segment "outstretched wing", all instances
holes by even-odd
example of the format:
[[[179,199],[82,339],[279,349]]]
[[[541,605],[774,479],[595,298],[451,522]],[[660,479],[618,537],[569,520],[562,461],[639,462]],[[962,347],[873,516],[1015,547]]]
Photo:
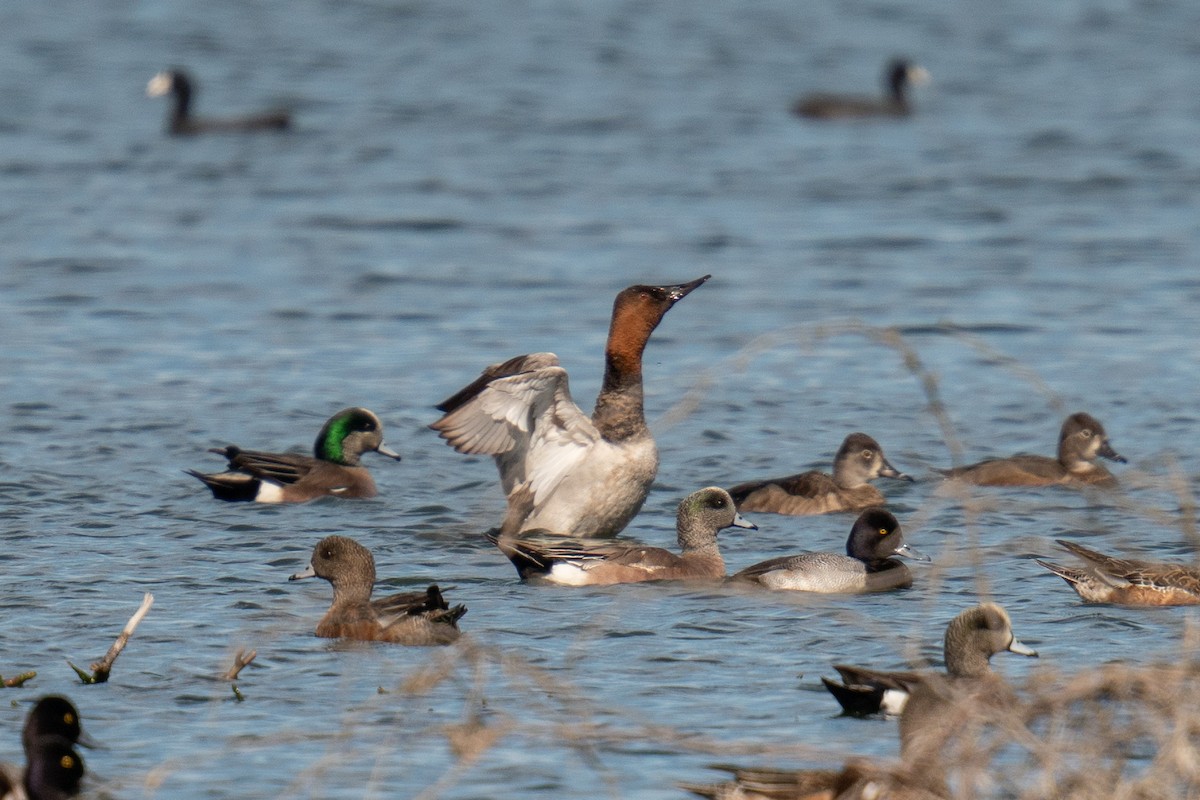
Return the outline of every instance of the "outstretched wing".
[[[505,494],[526,481],[538,502],[542,502],[571,471],[600,437],[590,418],[581,411],[571,398],[566,371],[559,366],[557,357],[551,353],[537,353],[519,357],[488,367],[480,378],[438,406],[446,414],[430,426],[460,453],[490,455],[496,458]]]

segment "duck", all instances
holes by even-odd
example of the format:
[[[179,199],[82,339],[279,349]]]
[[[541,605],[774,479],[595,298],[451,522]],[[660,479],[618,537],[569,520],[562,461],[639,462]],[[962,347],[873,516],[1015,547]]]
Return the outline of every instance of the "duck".
[[[611,537],[622,531],[642,507],[658,469],[658,452],[644,415],[642,357],[649,338],[670,308],[712,277],[707,275],[686,283],[667,285],[636,285],[625,288],[615,297],[606,347],[603,384],[591,416],[586,415],[571,398],[567,374],[554,353],[532,353],[489,366],[476,380],[436,406],[444,415],[430,426],[459,453],[494,456],[506,498],[520,485],[528,484],[535,502],[521,529],[550,531],[565,537]]]
[[[940,471],[947,478],[983,486],[1037,486],[1060,485],[1075,487],[1115,488],[1118,484],[1117,478],[1107,469],[1094,461],[1099,457],[1118,463],[1126,463],[1126,459],[1114,450],[1103,426],[1096,418],[1085,412],[1076,412],[1067,417],[1061,427],[1056,458],[1030,454],[1020,454],[1007,458],[990,459],[971,465]]]
[[[990,666],[990,658],[998,652],[1008,652],[1036,658],[1037,652],[1014,637],[1007,612],[995,603],[983,603],[959,613],[947,626],[944,642],[945,677],[949,680],[989,680],[996,677]],[[822,677],[823,685],[838,701],[847,716],[868,716],[880,714],[901,716],[906,712],[910,697],[922,683],[936,677],[936,673],[908,671],[888,671],[842,664],[834,665],[842,682]],[[908,727],[915,728],[920,719],[911,718]]]
[[[1060,546],[1077,556],[1085,563],[1081,568],[1064,567],[1045,560],[1035,559],[1036,563],[1062,578],[1085,602],[1137,606],[1200,605],[1200,570],[1179,563],[1146,561],[1113,557],[1065,540],[1056,540]]]
[[[945,800],[951,796],[948,787],[938,779],[911,771],[902,766],[875,759],[852,758],[841,769],[784,769],[711,765],[715,769],[731,773],[731,779],[720,783],[710,784],[680,783],[680,788],[710,800]]]
[[[565,586],[600,586],[649,581],[718,580],[726,576],[725,564],[717,546],[718,532],[729,527],[757,530],[757,526],[740,515],[728,493],[721,487],[708,487],[693,493],[679,503],[676,520],[677,538],[680,554],[661,548],[625,543],[571,542],[543,536],[538,532],[520,531],[513,535],[513,515],[509,514],[499,533],[489,532],[488,537],[514,565],[523,580],[535,579]],[[530,497],[527,489],[516,498]]]
[[[898,556],[929,562],[929,557],[918,552],[904,541],[902,528],[894,515],[884,509],[872,508],[861,513],[852,526],[846,545],[846,554],[819,552],[774,558],[747,567],[728,578],[731,583],[742,582],[756,584],[769,589],[803,591],[823,593],[861,593],[883,591],[911,586],[912,574],[905,564],[891,557]]]
[[[374,452],[397,461],[402,457],[384,445],[382,422],[373,412],[359,406],[340,410],[324,424],[316,438],[313,455],[245,450],[233,445],[208,450],[228,459],[227,471],[219,473],[203,473],[193,470],[185,471],[209,487],[215,498],[227,501],[251,501],[263,503],[297,503],[328,496],[356,499],[375,497],[377,492],[374,480],[359,460],[364,452]]]
[[[908,97],[908,88],[928,83],[930,76],[927,70],[905,59],[897,58],[887,62],[884,73],[884,95],[880,98],[823,93],[806,95],[794,104],[792,110],[795,115],[812,119],[834,119],[884,117],[904,117],[909,115],[912,109]]]
[[[323,638],[339,638],[420,646],[445,645],[455,642],[461,635],[456,623],[468,611],[464,605],[449,606],[437,585],[431,585],[423,592],[400,593],[373,600],[371,596],[376,577],[375,562],[370,551],[352,538],[338,535],[324,537],[314,548],[307,569],[288,577],[290,581],[318,577],[331,582],[334,594],[332,605],[318,624],[314,635]]]
[[[845,438],[835,457],[833,476],[817,471],[809,471],[786,477],[741,483],[729,489],[740,511],[800,515],[812,515],[846,511],[856,511],[885,504],[885,496],[869,481],[882,476],[911,482],[914,478],[895,469],[888,461],[877,441],[866,433],[854,432]]]
[[[990,659],[995,653],[1008,652],[1035,658],[1038,653],[1016,639],[1008,613],[998,604],[986,602],[960,612],[947,626],[944,647],[946,673],[926,673],[913,687],[899,719],[902,761],[914,769],[929,769],[931,774],[937,774],[957,760],[953,749],[959,746],[969,747],[978,737],[978,729],[1020,710],[1019,698],[1004,679],[990,668]]]
[[[291,114],[285,110],[278,109],[241,117],[221,118],[198,118],[191,115],[192,96],[197,92],[195,83],[189,74],[183,69],[177,67],[157,73],[147,84],[146,92],[148,97],[159,97],[169,94],[173,96],[173,103],[167,122],[168,134],[179,136],[215,132],[285,131],[291,127]]]
[[[55,735],[41,735],[31,739],[26,745],[26,764],[23,770],[7,763],[0,766],[0,799],[5,800],[63,800],[77,795],[85,772],[84,762],[67,738]]]
[[[46,736],[56,736],[64,739],[71,744],[80,744],[86,747],[93,747],[94,743],[82,728],[79,712],[73,703],[66,697],[59,695],[47,695],[38,699],[34,706],[27,715],[22,732],[22,740],[24,748],[28,752],[34,740]]]

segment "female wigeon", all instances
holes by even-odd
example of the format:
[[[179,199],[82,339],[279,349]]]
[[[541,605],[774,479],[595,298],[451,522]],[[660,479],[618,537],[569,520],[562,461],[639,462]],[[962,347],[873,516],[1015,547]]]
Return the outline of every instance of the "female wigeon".
[[[718,579],[725,577],[725,566],[717,545],[718,531],[732,526],[751,529],[758,528],[740,516],[727,492],[719,487],[709,487],[691,494],[680,503],[677,513],[677,540],[682,553],[677,555],[665,549],[620,543],[605,544],[573,544],[561,541],[539,542],[536,538],[513,535],[502,529],[499,535],[490,532],[489,537],[512,562],[523,579],[533,578],[568,586],[602,585],[661,580]]]
[[[1065,540],[1057,540],[1058,544],[1085,562],[1083,568],[1069,568],[1038,559],[1037,563],[1064,579],[1085,602],[1108,603],[1133,606],[1189,605],[1200,604],[1200,570],[1183,564],[1115,558]]]
[[[285,131],[291,124],[290,114],[285,110],[279,109],[240,117],[220,118],[197,118],[191,114],[191,104],[196,90],[194,82],[184,70],[177,68],[158,73],[149,81],[146,91],[149,97],[172,95],[173,101],[167,120],[167,132],[173,135],[190,135],[213,132]]]
[[[880,476],[912,481],[911,477],[898,471],[889,463],[877,441],[864,433],[852,433],[845,438],[835,457],[833,476],[817,471],[810,471],[783,478],[746,482],[728,489],[741,511],[774,513],[793,515],[813,515],[844,511],[856,511],[886,503],[883,494],[868,482]]]
[[[377,641],[420,646],[449,644],[460,637],[456,622],[468,611],[464,605],[449,607],[436,585],[429,586],[425,592],[401,593],[374,600],[370,598],[376,578],[374,559],[369,550],[348,537],[333,535],[324,538],[315,546],[308,569],[290,576],[289,580],[319,577],[331,582],[334,594],[332,604],[316,628],[317,637]]]
[[[1047,485],[1088,486],[1111,488],[1117,486],[1117,479],[1102,465],[1095,463],[1097,456],[1124,464],[1127,460],[1112,448],[1104,428],[1098,420],[1086,413],[1079,412],[1068,417],[1061,426],[1057,458],[1026,454],[1020,454],[1007,458],[990,459],[976,464],[941,471],[946,477],[977,485],[1000,486],[1043,486]]]
[[[1008,615],[999,605],[984,603],[959,613],[947,626],[944,641],[945,676],[927,672],[885,671],[847,665],[834,665],[844,683],[822,677],[822,681],[848,714],[863,715],[879,713],[906,714],[910,696],[922,683],[940,678],[963,681],[966,686],[972,681],[999,678],[991,670],[990,659],[994,654],[1005,651],[1027,656],[1037,656],[1036,652],[1015,638]],[[928,712],[919,710],[908,721],[908,727],[914,731],[926,720],[921,717]]]
[[[606,364],[602,388],[590,418],[581,411],[570,396],[567,374],[553,353],[534,353],[488,367],[479,378],[437,406],[445,415],[430,426],[460,453],[494,455],[506,496],[526,482],[534,494],[534,508],[521,529],[540,529],[570,537],[613,536],[624,528],[642,506],[658,469],[658,453],[643,412],[642,354],[650,336],[670,308],[711,277],[706,276],[684,284],[661,286],[634,285],[619,292],[614,303],[606,349]]]
[[[793,113],[799,116],[816,119],[835,119],[877,117],[902,117],[911,114],[911,107],[908,96],[908,88],[929,82],[929,73],[925,69],[902,59],[895,59],[887,63],[884,74],[884,95],[880,98],[822,93],[809,95],[797,101],[793,107]]]
[[[236,446],[210,449],[228,459],[228,472],[206,474],[193,470],[186,471],[206,484],[218,499],[230,501],[253,501],[267,503],[304,502],[320,497],[369,498],[377,495],[375,484],[369,472],[359,461],[364,452],[373,451],[398,461],[402,456],[384,446],[381,420],[365,408],[354,407],[341,410],[327,421],[316,438],[313,456],[244,450]]]
[[[874,508],[863,511],[853,525],[846,544],[846,554],[819,552],[774,558],[745,568],[732,576],[729,581],[751,582],[772,589],[833,593],[859,593],[881,591],[911,586],[912,576],[906,565],[890,557],[897,555],[918,560],[930,560],[906,544],[899,522],[885,509]]]

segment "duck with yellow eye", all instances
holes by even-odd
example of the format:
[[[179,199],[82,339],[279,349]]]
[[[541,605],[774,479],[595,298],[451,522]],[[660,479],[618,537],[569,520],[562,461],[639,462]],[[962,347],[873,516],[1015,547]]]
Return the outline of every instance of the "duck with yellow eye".
[[[846,544],[846,554],[819,552],[774,558],[748,567],[733,575],[729,580],[757,584],[769,589],[832,593],[865,593],[909,587],[912,583],[912,574],[906,565],[892,556],[899,556],[922,561],[931,560],[905,543],[900,524],[890,512],[880,508],[871,508],[863,512],[854,523]]]
[[[0,800],[59,800],[77,795],[84,772],[83,761],[73,747],[77,743],[93,747],[91,739],[82,731],[78,711],[67,698],[55,695],[41,697],[26,717],[22,733],[22,740],[26,761],[25,768],[10,764],[0,764]]]

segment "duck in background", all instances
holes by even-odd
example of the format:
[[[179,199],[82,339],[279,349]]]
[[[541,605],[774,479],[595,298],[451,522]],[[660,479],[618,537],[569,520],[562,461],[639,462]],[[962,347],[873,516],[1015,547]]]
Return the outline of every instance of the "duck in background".
[[[430,426],[459,453],[494,456],[506,497],[526,483],[533,495],[533,507],[520,530],[540,529],[564,536],[584,537],[611,536],[620,532],[642,507],[658,469],[657,447],[644,417],[642,355],[652,333],[672,306],[712,277],[707,275],[687,283],[661,286],[635,285],[622,290],[615,299],[606,347],[603,385],[590,418],[571,399],[567,374],[553,353],[534,353],[489,366],[479,378],[437,406],[445,414]]]
[[[489,533],[488,538],[512,561],[522,579],[536,579],[567,586],[590,586],[662,580],[720,579],[725,576],[725,565],[717,545],[718,532],[729,527],[757,529],[755,525],[741,517],[728,493],[719,487],[707,487],[685,498],[678,506],[676,524],[678,544],[682,552],[678,555],[665,549],[625,543],[597,544],[567,542],[562,540],[540,541],[539,531],[520,534],[519,523],[526,515],[520,506],[532,502],[527,488],[521,487],[510,498],[510,512],[499,533]]]
[[[233,445],[208,451],[224,456],[229,461],[227,472],[206,474],[193,470],[185,471],[207,485],[217,499],[229,501],[252,501],[266,503],[306,502],[319,497],[368,498],[376,496],[376,486],[369,472],[359,461],[364,452],[375,452],[399,462],[401,456],[384,445],[382,423],[374,413],[364,408],[352,407],[340,411],[328,420],[317,435],[313,456],[245,450]]]
[[[910,87],[923,85],[929,81],[930,76],[927,70],[904,59],[894,59],[886,65],[884,76],[884,94],[879,99],[865,96],[820,93],[807,95],[794,104],[792,110],[795,115],[812,119],[844,119],[882,117],[906,117],[912,112],[907,92]]]
[[[146,91],[148,97],[157,97],[170,94],[173,100],[167,121],[167,132],[173,135],[192,135],[211,132],[234,132],[279,131],[287,130],[291,124],[291,115],[287,110],[278,109],[239,117],[217,118],[201,118],[192,116],[192,101],[197,90],[193,79],[182,69],[175,68],[160,72],[149,81]]]
[[[1078,412],[1067,417],[1061,426],[1056,458],[1030,454],[1020,454],[1006,458],[989,459],[976,464],[939,471],[947,478],[983,486],[1036,486],[1059,485],[1079,487],[1115,488],[1118,484],[1116,477],[1102,465],[1094,462],[1099,457],[1125,464],[1127,460],[1113,449],[1103,426],[1098,420],[1086,413]]]
[[[847,435],[834,458],[833,476],[817,471],[809,471],[787,477],[741,483],[729,489],[740,511],[801,515],[812,515],[846,511],[855,511],[874,506],[883,506],[886,501],[883,494],[869,482],[879,477],[888,477],[912,482],[912,477],[898,471],[889,463],[877,441],[865,433],[858,432]]]
[[[900,524],[892,514],[883,509],[873,508],[863,512],[854,523],[846,544],[846,554],[818,552],[774,558],[748,567],[730,577],[729,581],[754,583],[769,589],[803,591],[823,593],[865,593],[909,587],[912,583],[912,574],[905,564],[892,558],[896,555],[929,562],[929,557],[918,552],[905,542]]]

